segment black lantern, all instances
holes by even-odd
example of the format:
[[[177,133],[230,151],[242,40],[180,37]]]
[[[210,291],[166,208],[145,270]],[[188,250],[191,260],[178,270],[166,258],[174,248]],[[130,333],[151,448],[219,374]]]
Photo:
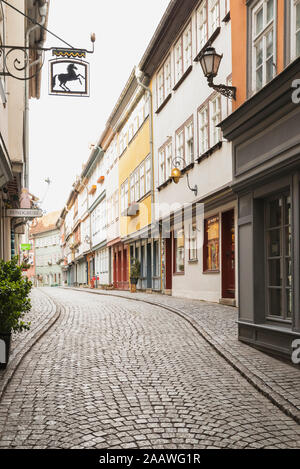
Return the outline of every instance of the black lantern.
[[[223,55],[218,55],[213,47],[208,47],[200,58],[199,60],[205,77],[209,80],[212,79],[217,76],[219,68]]]
[[[218,54],[213,47],[210,46],[205,49],[205,51],[194,60],[199,61],[203,71],[204,76],[207,78],[209,86],[223,95],[230,99],[236,99],[236,87],[229,86],[221,84],[222,85],[215,85],[212,80],[217,76],[223,55]]]

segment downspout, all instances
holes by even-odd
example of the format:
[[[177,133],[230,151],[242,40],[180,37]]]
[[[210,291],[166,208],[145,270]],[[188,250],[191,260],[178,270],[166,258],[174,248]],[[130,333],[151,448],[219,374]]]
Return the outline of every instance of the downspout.
[[[25,73],[25,104],[24,127],[24,138],[25,142],[24,147],[24,187],[29,187],[29,80],[26,79],[29,75],[29,69],[34,65],[41,62],[42,57],[41,55],[38,59],[31,64],[26,66]],[[39,13],[41,17],[39,24],[35,24],[26,31],[25,42],[25,46],[29,48],[30,40],[30,35],[41,26],[45,24],[46,20],[47,10],[47,2],[41,7],[39,9]]]

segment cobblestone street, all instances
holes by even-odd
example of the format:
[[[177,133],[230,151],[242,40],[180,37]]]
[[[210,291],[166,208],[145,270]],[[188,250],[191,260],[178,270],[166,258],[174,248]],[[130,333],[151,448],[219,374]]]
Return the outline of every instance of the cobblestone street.
[[[61,309],[60,318],[24,357],[3,394],[0,406],[0,448],[192,448],[300,448],[300,426],[259,392],[213,349],[186,320],[160,307],[115,297],[61,289],[47,288],[42,291],[35,290],[36,304],[47,312],[50,307],[46,292]]]

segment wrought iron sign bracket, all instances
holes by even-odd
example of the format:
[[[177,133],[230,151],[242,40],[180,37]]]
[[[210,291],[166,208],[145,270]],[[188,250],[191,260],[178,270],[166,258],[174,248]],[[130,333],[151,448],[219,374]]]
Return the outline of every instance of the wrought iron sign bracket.
[[[226,85],[221,84],[219,85],[214,84],[212,78],[209,78],[208,81],[208,86],[210,87],[221,94],[222,95],[229,99],[236,100],[236,87],[234,87]]]
[[[59,58],[61,57],[79,59],[85,58],[87,54],[94,54],[94,48],[95,36],[93,33],[91,37],[92,45],[92,50],[69,48],[60,48],[54,47],[48,48],[34,47],[18,46],[0,45],[0,57],[3,61],[3,69],[0,73],[0,76],[7,76],[24,81],[34,78],[41,70],[44,64],[44,58],[45,52],[52,51],[52,55]],[[37,52],[38,57],[38,61],[30,62],[30,52]],[[33,74],[25,73],[27,69],[32,65],[37,65],[37,68]],[[24,73],[24,77],[20,75]]]

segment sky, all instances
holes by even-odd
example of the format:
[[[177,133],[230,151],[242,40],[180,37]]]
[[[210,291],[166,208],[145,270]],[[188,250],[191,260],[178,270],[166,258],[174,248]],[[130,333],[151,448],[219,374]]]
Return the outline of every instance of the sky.
[[[88,54],[86,59],[90,64],[90,97],[56,96],[48,95],[48,62],[53,58],[51,52],[47,52],[42,73],[41,99],[37,100],[30,100],[30,192],[40,198],[42,208],[47,212],[62,209],[65,205],[77,175],[81,173],[83,164],[87,161],[91,151],[89,146],[97,141],[104,129],[108,118],[127,81],[132,70],[140,61],[170,0],[154,0],[150,3],[146,0],[117,0],[109,2],[101,0],[50,0],[48,29],[76,48],[91,49],[90,34],[96,32],[95,54]],[[46,47],[65,47],[58,40],[47,33]],[[52,181],[49,186],[45,181],[48,177]]]

